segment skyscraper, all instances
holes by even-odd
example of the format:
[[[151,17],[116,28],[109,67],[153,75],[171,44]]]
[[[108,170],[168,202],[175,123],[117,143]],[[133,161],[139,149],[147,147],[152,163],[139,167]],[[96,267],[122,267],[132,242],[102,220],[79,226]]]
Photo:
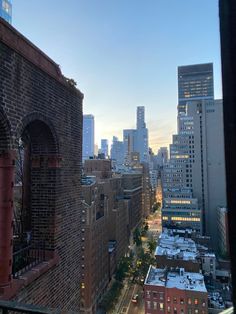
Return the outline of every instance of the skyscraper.
[[[90,158],[94,156],[94,116],[90,114],[85,114],[87,115],[83,115],[83,150],[82,155],[83,161]]]
[[[106,159],[108,156],[108,140],[106,139],[101,139],[101,153],[105,155],[104,156]]]
[[[138,106],[137,109],[137,120],[136,125],[138,130],[139,129],[146,128],[145,119],[145,107],[143,106]]]
[[[145,107],[143,106],[138,106],[137,109],[137,121],[136,123],[137,127],[136,134],[136,138],[134,148],[134,150],[140,154],[140,161],[143,162],[148,162],[149,160],[149,152],[148,133],[148,129],[146,128],[145,117]]]
[[[214,99],[214,95],[213,72],[213,63],[208,63],[204,64],[200,64],[183,66],[178,66],[178,114],[186,113],[186,105],[187,101],[205,99],[205,100]]]
[[[113,136],[113,142],[111,148],[111,159],[115,161],[118,166],[123,164],[124,162],[124,144],[121,140],[120,142],[117,137]]]
[[[0,0],[0,17],[4,19],[9,23],[11,24],[12,20],[12,1],[10,0]]]

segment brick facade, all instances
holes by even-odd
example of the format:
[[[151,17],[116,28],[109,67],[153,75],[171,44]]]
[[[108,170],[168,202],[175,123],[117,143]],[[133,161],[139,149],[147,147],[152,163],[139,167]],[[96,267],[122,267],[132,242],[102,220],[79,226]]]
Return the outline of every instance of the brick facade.
[[[58,257],[56,264],[30,283],[23,279],[25,286],[20,289],[12,289],[18,285],[20,279],[13,279],[10,274],[7,284],[9,290],[0,289],[1,298],[11,298],[20,302],[38,304],[53,308],[60,308],[66,310],[77,310],[79,306],[81,240],[81,202],[80,198],[81,190],[80,179],[81,175],[82,143],[82,104],[83,94],[78,90],[62,75],[58,65],[9,25],[0,18],[0,160],[10,154],[14,164],[14,157],[20,137],[30,146],[29,164],[30,174],[29,200],[31,214],[32,242],[43,240],[48,254],[53,258]],[[1,215],[1,220],[7,221],[7,236],[12,238],[12,225],[8,223],[9,217]],[[9,246],[6,250],[10,254],[8,264],[12,265],[12,241],[8,242]],[[5,207],[4,196],[1,191],[0,201],[1,213]],[[7,240],[6,236],[1,233],[0,244]],[[0,165],[0,182],[5,175]],[[6,261],[0,260],[0,267],[4,267]],[[0,283],[0,287],[6,284],[5,279]],[[11,188],[9,184],[8,194]]]

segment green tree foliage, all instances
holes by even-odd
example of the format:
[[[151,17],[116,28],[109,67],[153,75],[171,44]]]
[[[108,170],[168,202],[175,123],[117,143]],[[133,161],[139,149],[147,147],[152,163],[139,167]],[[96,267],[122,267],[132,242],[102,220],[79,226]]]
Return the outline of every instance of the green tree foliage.
[[[149,239],[147,243],[148,249],[150,254],[154,254],[153,253],[156,248],[156,241],[153,239]]]
[[[110,310],[112,310],[118,299],[120,294],[121,288],[122,290],[123,284],[119,281],[115,281],[112,286],[103,297],[100,303],[100,307],[102,307],[106,312]]]
[[[122,257],[118,265],[117,270],[115,275],[115,279],[121,282],[122,282],[126,275],[129,271],[131,266],[132,266],[132,262],[133,258],[132,256],[128,257]]]
[[[137,253],[137,259],[135,264],[133,268],[131,273],[132,277],[132,281],[136,283],[141,284],[143,279],[145,278],[148,271],[150,265],[154,265],[155,263],[155,258],[148,253],[145,253],[143,248],[140,248]]]
[[[141,246],[142,243],[141,238],[141,233],[139,228],[136,228],[133,233],[133,238],[134,242],[137,246]]]

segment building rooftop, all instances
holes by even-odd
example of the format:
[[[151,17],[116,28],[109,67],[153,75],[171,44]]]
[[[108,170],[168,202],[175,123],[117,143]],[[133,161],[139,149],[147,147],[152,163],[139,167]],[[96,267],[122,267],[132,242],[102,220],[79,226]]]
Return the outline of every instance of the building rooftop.
[[[85,176],[87,177],[82,177],[81,182],[82,185],[91,185],[95,183],[96,181],[96,176]]]
[[[194,260],[196,257],[198,253],[197,247],[195,243],[192,239],[189,238],[179,237],[179,235],[174,236],[169,234],[168,231],[164,230],[166,231],[162,232],[159,238],[159,244],[156,248],[155,253],[155,255],[165,255],[169,257],[176,258],[180,258],[186,260]]]
[[[148,272],[147,276],[145,280],[145,285],[151,285],[162,286],[168,288],[176,288],[182,290],[191,290],[201,292],[207,292],[204,281],[204,277],[200,273],[186,272],[185,272],[183,268],[178,269],[169,271],[170,270],[164,269],[156,268],[151,265]]]

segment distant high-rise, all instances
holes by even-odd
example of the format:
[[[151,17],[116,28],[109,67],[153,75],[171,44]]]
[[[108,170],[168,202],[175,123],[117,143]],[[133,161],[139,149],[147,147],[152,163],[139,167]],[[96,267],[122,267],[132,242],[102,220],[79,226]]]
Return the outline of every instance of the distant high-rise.
[[[7,22],[11,24],[12,22],[12,1],[10,0],[0,0],[0,17],[7,21]]]
[[[83,157],[83,161],[92,157],[93,159],[94,155],[94,116],[90,114],[85,114],[87,115],[83,115],[83,151],[82,155]]]
[[[106,139],[101,139],[101,153],[105,155],[104,156],[106,159],[108,156],[108,140]]]
[[[113,142],[111,148],[111,159],[115,161],[117,165],[122,165],[124,162],[124,144],[121,140],[120,142],[117,137],[113,136]]]
[[[139,129],[146,128],[145,119],[145,107],[143,106],[138,106],[137,109],[137,124],[136,122],[137,129]]]
[[[134,148],[134,150],[140,154],[140,161],[143,162],[148,162],[149,160],[149,153],[148,134],[148,129],[146,128],[145,117],[145,107],[143,106],[138,106],[137,109],[137,121],[136,138]]]
[[[178,114],[186,113],[186,102],[194,100],[205,100],[214,99],[214,94],[213,71],[213,63],[207,63],[205,64],[201,64],[182,66],[178,66]]]

